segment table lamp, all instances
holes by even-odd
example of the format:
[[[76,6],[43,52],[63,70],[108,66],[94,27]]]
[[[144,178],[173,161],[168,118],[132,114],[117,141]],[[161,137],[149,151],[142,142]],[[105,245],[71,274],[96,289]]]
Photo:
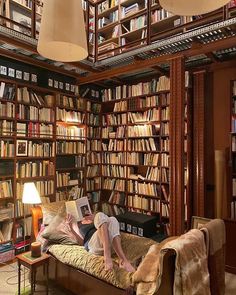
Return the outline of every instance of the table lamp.
[[[41,202],[41,201],[38,190],[33,182],[29,183],[26,183],[24,184],[22,200],[23,206],[26,204],[30,204],[34,205],[42,203]],[[41,247],[40,243],[36,242],[31,244],[31,256],[35,257],[39,257],[41,254]],[[25,219],[25,207],[23,207],[24,215],[24,243],[25,241],[26,226]]]

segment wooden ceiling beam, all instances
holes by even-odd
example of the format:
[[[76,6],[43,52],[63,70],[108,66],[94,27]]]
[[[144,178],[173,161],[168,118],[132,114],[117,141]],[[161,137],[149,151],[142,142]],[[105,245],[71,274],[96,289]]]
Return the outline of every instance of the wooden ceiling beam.
[[[87,76],[79,79],[79,85],[90,83],[94,83],[94,82],[108,79],[112,77],[122,75],[120,74],[134,72],[141,69],[147,68],[151,68],[161,63],[183,55],[186,57],[194,56],[202,54],[206,54],[210,52],[220,50],[226,48],[234,47],[236,43],[236,36],[233,36],[226,39],[222,39],[208,44],[204,44],[204,46],[199,47],[195,48],[191,48],[181,52],[174,54],[170,54],[164,55],[150,59],[138,61],[132,64],[117,68],[105,71],[100,73],[90,74]]]

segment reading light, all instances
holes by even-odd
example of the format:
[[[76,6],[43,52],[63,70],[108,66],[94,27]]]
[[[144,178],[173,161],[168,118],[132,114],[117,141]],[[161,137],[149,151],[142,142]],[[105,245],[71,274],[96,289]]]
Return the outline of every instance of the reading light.
[[[227,0],[160,0],[160,5],[166,10],[176,15],[185,16],[201,15],[215,10],[225,5],[231,1]]]
[[[25,183],[24,185],[23,192],[22,203],[25,204],[40,204],[41,202],[40,195],[39,197],[39,192],[38,192],[34,183]]]
[[[38,44],[37,49],[40,54],[45,57],[56,61],[69,62],[78,61],[84,59],[88,56],[86,31],[85,30],[84,15],[82,7],[82,0],[46,0],[43,5],[43,9]]]

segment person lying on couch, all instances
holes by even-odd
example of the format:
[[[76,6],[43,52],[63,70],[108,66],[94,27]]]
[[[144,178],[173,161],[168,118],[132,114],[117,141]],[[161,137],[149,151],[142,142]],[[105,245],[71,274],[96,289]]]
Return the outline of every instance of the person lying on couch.
[[[119,226],[119,223],[115,217],[109,217],[100,211],[94,215],[89,215],[84,217],[82,221],[78,223],[74,222],[72,215],[68,214],[66,220],[71,230],[76,237],[79,244],[84,246],[87,251],[93,254],[98,255],[104,255],[105,270],[113,270],[113,263],[111,258],[112,250],[113,249],[117,255],[119,259],[119,267],[123,268],[129,272],[134,272],[136,268],[134,268],[126,257],[122,248],[121,241]]]

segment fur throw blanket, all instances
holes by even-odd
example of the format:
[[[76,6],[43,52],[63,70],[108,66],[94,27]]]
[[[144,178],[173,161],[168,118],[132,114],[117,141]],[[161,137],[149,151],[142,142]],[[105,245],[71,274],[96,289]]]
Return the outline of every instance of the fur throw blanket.
[[[158,291],[162,280],[166,279],[162,277],[163,267],[163,260],[166,252],[171,249],[175,251],[176,255],[175,266],[174,289],[174,295],[210,295],[209,280],[209,275],[207,263],[207,256],[205,243],[203,234],[200,230],[194,229],[177,238],[176,237],[172,237],[159,244],[151,246],[147,254],[133,276],[133,283],[136,284],[136,295],[151,295]]]

